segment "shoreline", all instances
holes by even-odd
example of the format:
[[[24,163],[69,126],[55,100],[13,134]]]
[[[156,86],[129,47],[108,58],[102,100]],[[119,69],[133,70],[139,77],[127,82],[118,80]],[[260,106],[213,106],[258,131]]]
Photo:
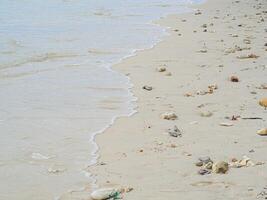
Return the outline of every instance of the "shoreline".
[[[232,169],[226,174],[222,175],[210,174],[206,176],[200,176],[194,164],[200,156],[209,156],[215,159],[228,161],[232,158],[247,155],[258,161],[266,161],[263,154],[267,150],[264,139],[256,135],[257,130],[266,126],[266,111],[256,104],[260,98],[266,96],[266,91],[255,88],[265,82],[266,72],[264,63],[266,63],[264,44],[261,40],[264,36],[263,22],[258,22],[261,17],[266,20],[266,6],[263,1],[213,1],[209,0],[204,3],[192,7],[200,9],[201,15],[195,12],[169,16],[160,20],[159,24],[165,27],[170,34],[150,49],[139,51],[134,55],[113,66],[111,69],[130,77],[130,81],[133,86],[130,91],[137,99],[137,112],[129,117],[117,117],[112,126],[96,136],[95,140],[98,146],[97,164],[89,168],[90,173],[94,174],[100,187],[111,186],[130,186],[135,190],[128,194],[126,199],[156,199],[181,197],[185,199],[191,199],[196,197],[208,199],[228,197],[233,198],[239,197],[246,199],[254,198],[264,187],[267,177],[263,173],[266,169],[266,165],[243,169]],[[246,116],[260,116],[263,121],[230,121],[224,117],[235,114]],[[170,138],[165,131],[175,125],[182,130],[182,138]],[[203,89],[212,84],[218,85],[218,89],[212,94],[200,96],[196,92]],[[178,116],[178,120],[170,121],[161,119],[161,114],[168,111],[174,111]],[[249,54],[258,55],[258,59],[250,59],[238,60],[237,57]],[[239,76],[241,80],[238,84],[228,81],[231,75]],[[164,66],[171,76],[158,72],[156,68]],[[199,112],[212,112],[212,117],[200,117]],[[152,91],[146,91],[141,88],[145,85],[152,86]],[[220,123],[232,124],[230,127],[222,127]],[[236,44],[242,48],[240,52],[234,49]],[[253,173],[258,174],[257,181],[253,181]],[[244,43],[245,40],[252,40],[251,44]],[[234,64],[241,67],[234,69]],[[224,132],[231,132],[230,136]],[[255,152],[250,154],[251,148]],[[242,6],[242,11],[237,12]]]

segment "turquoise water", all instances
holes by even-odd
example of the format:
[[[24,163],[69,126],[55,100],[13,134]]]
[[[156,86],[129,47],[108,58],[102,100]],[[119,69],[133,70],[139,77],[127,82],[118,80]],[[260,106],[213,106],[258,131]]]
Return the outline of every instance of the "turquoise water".
[[[133,55],[136,50],[149,48],[163,37],[167,33],[160,27],[152,24],[151,21],[167,14],[184,12],[190,10],[185,7],[193,1],[179,0],[130,0],[34,0],[1,0],[0,5],[0,200],[38,200],[61,199],[83,199],[89,193],[83,192],[91,189],[95,180],[89,175],[88,166],[95,162],[97,146],[93,140],[95,134],[102,131],[111,124],[116,117],[131,115],[134,111],[134,98],[129,91],[131,85],[127,77],[110,69],[113,64],[128,56]]]

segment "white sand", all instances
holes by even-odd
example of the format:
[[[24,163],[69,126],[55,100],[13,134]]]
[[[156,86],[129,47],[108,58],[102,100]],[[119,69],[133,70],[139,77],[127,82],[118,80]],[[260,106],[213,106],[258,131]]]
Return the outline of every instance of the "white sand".
[[[267,83],[266,50],[266,38],[267,2],[263,0],[210,0],[198,8],[202,14],[198,15],[192,13],[175,16],[170,16],[160,21],[160,25],[171,27],[169,36],[152,49],[143,51],[119,64],[113,68],[129,75],[134,86],[132,90],[138,100],[138,113],[131,117],[120,118],[104,134],[97,136],[97,142],[100,147],[100,161],[107,165],[94,165],[90,170],[95,174],[100,187],[108,185],[130,186],[135,189],[126,195],[124,199],[133,200],[150,200],[176,199],[186,200],[199,199],[203,200],[226,199],[256,199],[257,195],[267,186],[267,164],[252,167],[238,168],[232,168],[225,174],[212,174],[201,176],[196,172],[200,169],[194,165],[200,156],[209,156],[215,161],[228,161],[233,158],[241,159],[243,155],[247,155],[255,162],[267,162],[267,137],[257,135],[256,131],[261,128],[267,127],[267,110],[257,104],[260,99],[267,96],[267,90],[257,88]],[[166,130],[175,125],[182,131],[182,137],[175,138],[166,134]],[[167,111],[174,111],[179,118],[173,121],[163,120],[160,115]],[[197,91],[208,90],[208,85],[216,84],[219,88],[211,94],[197,95]],[[247,120],[239,118],[235,121],[226,118],[234,115],[244,117],[260,117],[264,120]],[[156,68],[166,64],[167,72],[171,72],[172,76],[166,76],[166,72],[158,72]],[[255,53],[259,58],[238,59],[237,56],[242,56]],[[229,80],[231,75],[236,75],[241,81],[234,83]],[[209,117],[202,117],[199,113],[203,112],[210,111],[213,115]],[[143,85],[153,86],[153,91],[142,90]],[[236,45],[245,49],[239,51],[231,52]],[[232,127],[220,126],[220,123],[232,124]],[[244,39],[250,40],[251,44],[244,43]],[[190,97],[183,96],[187,93],[194,95]],[[207,29],[200,26],[207,23]]]

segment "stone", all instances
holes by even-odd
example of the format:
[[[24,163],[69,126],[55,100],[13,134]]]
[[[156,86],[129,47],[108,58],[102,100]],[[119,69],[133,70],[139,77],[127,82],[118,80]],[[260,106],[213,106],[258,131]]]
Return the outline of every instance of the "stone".
[[[166,71],[166,67],[161,67],[163,66],[157,68],[158,73],[159,72],[165,72]]]
[[[227,162],[223,161],[219,161],[219,162],[214,163],[212,167],[212,171],[215,173],[221,173],[225,174],[229,169],[229,164]]]
[[[170,72],[168,72],[164,75],[168,76],[172,76],[172,73]]]
[[[149,91],[151,91],[153,88],[150,86],[145,85],[144,87],[143,85],[143,89]]]
[[[259,135],[263,136],[267,136],[267,128],[264,128],[257,131],[258,136]]]
[[[209,162],[205,164],[204,167],[206,169],[211,170],[213,165],[213,162]]]
[[[200,116],[203,117],[210,117],[214,114],[212,112],[208,111],[202,111],[201,113],[200,111]]]
[[[202,175],[206,175],[211,173],[211,171],[206,169],[200,169],[198,172],[198,174]]]
[[[203,162],[201,161],[199,161],[194,164],[198,167],[199,167],[203,166]]]
[[[164,113],[160,116],[164,119],[169,120],[176,120],[178,118],[176,114],[173,112],[165,112],[167,113]]]
[[[209,156],[203,156],[205,157],[200,157],[198,158],[199,160],[200,161],[204,164],[206,164],[210,162],[212,162],[213,164],[213,162]]]
[[[176,125],[175,125],[173,129],[169,129],[168,132],[170,136],[175,137],[181,137],[182,135],[181,131],[180,131]]]
[[[254,54],[249,54],[247,55],[243,55],[236,57],[239,59],[252,59],[250,58],[255,59],[257,58],[260,57]]]
[[[231,82],[239,82],[239,78],[236,76],[231,76],[230,79]]]
[[[267,106],[267,98],[264,98],[259,101],[259,105],[265,108],[266,110]]]
[[[229,127],[234,125],[231,123],[224,122],[220,123],[220,127],[221,126]]]

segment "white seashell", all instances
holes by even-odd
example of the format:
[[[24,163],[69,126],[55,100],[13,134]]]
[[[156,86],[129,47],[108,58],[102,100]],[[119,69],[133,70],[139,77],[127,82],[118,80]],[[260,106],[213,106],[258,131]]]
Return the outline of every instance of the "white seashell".
[[[108,199],[115,196],[117,192],[121,192],[117,189],[113,188],[100,188],[102,189],[98,189],[92,192],[91,194],[91,198],[94,200],[103,200]]]
[[[267,135],[267,128],[264,128],[257,131],[257,133],[258,135],[265,136]]]

